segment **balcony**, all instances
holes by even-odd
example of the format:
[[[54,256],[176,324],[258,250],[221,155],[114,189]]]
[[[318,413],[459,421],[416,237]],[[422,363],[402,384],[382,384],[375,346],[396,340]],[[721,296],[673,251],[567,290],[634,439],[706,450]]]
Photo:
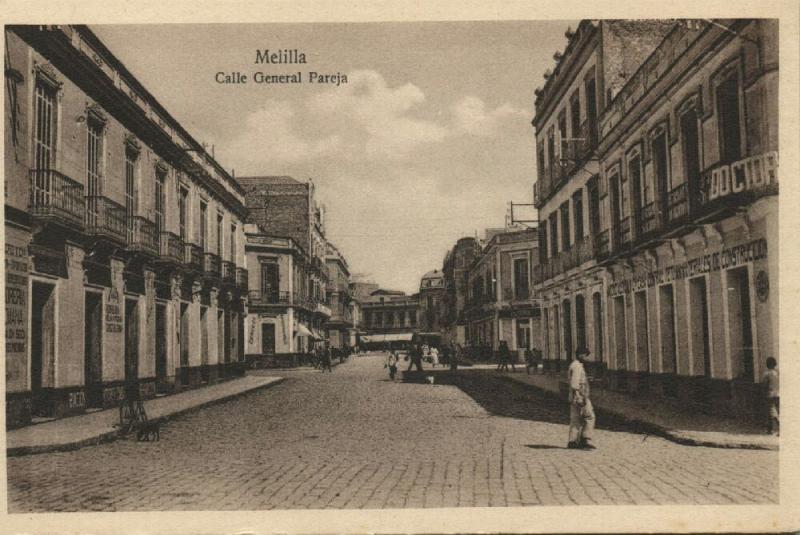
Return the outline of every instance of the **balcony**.
[[[613,227],[614,241],[614,250],[617,251],[628,247],[632,244],[631,217],[625,217],[615,223]]]
[[[250,290],[248,293],[248,302],[250,306],[257,306],[280,305],[286,306],[292,304],[291,294],[288,292],[280,292],[276,290],[267,289],[269,290]]]
[[[52,169],[30,170],[30,211],[32,216],[36,218],[57,223],[63,226],[79,229],[84,228],[85,200],[83,194],[83,185]]]
[[[662,213],[660,209],[660,203],[654,201],[649,203],[641,208],[638,215],[637,238],[643,238],[651,235],[661,229],[662,225]]]
[[[223,282],[228,283],[234,285],[236,281],[236,267],[234,262],[228,261],[222,261],[221,265],[221,269]]]
[[[688,183],[684,182],[671,190],[668,195],[667,210],[668,225],[676,225],[688,219],[690,208]]]
[[[127,218],[127,249],[131,251],[143,253],[155,256],[158,254],[158,243],[155,224],[151,221],[141,216],[131,216]]]
[[[176,264],[182,263],[184,259],[184,245],[182,240],[177,234],[170,232],[165,231],[161,232],[159,244],[160,248],[159,253],[163,261]]]
[[[203,255],[203,272],[205,276],[215,278],[219,278],[221,274],[221,265],[220,258],[217,254],[209,252],[205,252]]]
[[[596,256],[600,259],[604,259],[611,255],[611,251],[610,232],[608,228],[598,234],[596,245]]]
[[[531,296],[530,288],[526,286],[525,287],[503,288],[503,301],[524,301],[528,300]]]
[[[203,266],[203,261],[202,250],[199,245],[191,243],[184,243],[184,262],[187,266],[187,267],[196,271],[200,271]]]
[[[249,285],[248,280],[248,273],[247,269],[238,267],[237,266],[235,274],[236,282],[236,287],[241,290],[247,290]]]
[[[541,283],[577,267],[594,258],[596,253],[594,245],[594,240],[592,236],[585,236],[571,245],[569,249],[562,251],[555,256],[548,259],[543,263],[536,267],[534,279],[534,283]]]
[[[122,205],[102,196],[86,196],[86,233],[96,238],[105,239],[121,244],[125,244],[127,240],[127,217],[126,208]]]

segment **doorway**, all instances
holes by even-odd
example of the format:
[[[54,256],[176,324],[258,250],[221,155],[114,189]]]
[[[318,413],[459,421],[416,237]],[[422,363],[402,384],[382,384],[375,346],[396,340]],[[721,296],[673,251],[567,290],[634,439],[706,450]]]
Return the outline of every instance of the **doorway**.
[[[569,363],[572,359],[573,355],[572,332],[571,309],[571,304],[570,300],[566,299],[562,303],[562,320],[564,344],[564,359]]]
[[[161,389],[165,389],[168,374],[167,365],[167,343],[166,320],[166,305],[162,304],[156,304],[156,314],[155,323],[156,337],[155,344],[156,374],[157,388]]]
[[[85,298],[84,365],[86,393],[86,408],[99,408],[103,406],[102,372],[102,293],[86,291]]]
[[[126,395],[129,400],[134,400],[139,399],[138,376],[138,355],[139,323],[137,311],[137,300],[131,299],[125,299],[125,373]]]
[[[49,416],[50,408],[42,396],[42,388],[51,387],[54,373],[55,329],[55,286],[51,284],[32,282],[31,317],[31,376],[32,416]]]
[[[709,325],[706,282],[705,277],[699,277],[690,280],[690,332],[694,362],[695,373],[702,373],[705,377],[710,378],[711,372],[709,334]]]
[[[189,365],[189,312],[188,314],[189,307],[188,303],[182,303],[180,305],[180,333],[179,337],[180,349],[180,366],[185,367]]]
[[[750,289],[748,268],[745,266],[727,271],[727,278],[731,368],[733,377],[752,382],[755,380],[754,369],[753,341],[750,297],[749,293]]]
[[[625,299],[622,294],[613,298],[614,310],[614,331],[615,337],[616,367],[620,370],[627,370],[627,344],[626,329],[625,306]]]
[[[635,371],[650,372],[650,361],[647,304],[646,290],[642,290],[634,293],[636,350],[637,364]]]
[[[594,346],[595,358],[598,363],[604,363],[604,356],[603,337],[604,333],[601,296],[599,292],[592,294],[593,322]]]
[[[261,353],[264,355],[271,355],[275,354],[275,325],[271,323],[262,323],[261,327],[262,343]]]

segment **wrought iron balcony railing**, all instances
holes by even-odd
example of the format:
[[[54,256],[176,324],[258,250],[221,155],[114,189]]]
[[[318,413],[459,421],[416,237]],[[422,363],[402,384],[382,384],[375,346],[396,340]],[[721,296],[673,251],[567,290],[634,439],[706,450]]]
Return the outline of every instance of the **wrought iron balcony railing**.
[[[638,215],[637,238],[649,236],[661,229],[662,225],[662,215],[660,202],[652,201],[641,208]]]
[[[49,220],[67,226],[83,230],[85,223],[85,199],[83,195],[84,188],[82,184],[53,169],[34,169],[29,172],[30,182],[30,212],[33,217]]]
[[[151,221],[141,216],[129,216],[127,219],[127,249],[134,251],[149,254],[154,256],[158,254],[158,242],[155,224]]]
[[[671,190],[668,195],[668,208],[667,216],[669,224],[676,224],[688,219],[690,211],[689,184],[684,182]]]
[[[247,290],[249,285],[248,280],[248,270],[244,268],[238,267],[236,269],[236,286],[241,290]]]
[[[203,261],[202,250],[199,245],[192,243],[184,243],[184,263],[191,269],[199,271],[203,268]]]
[[[180,237],[174,233],[166,231],[162,231],[160,237],[160,255],[163,260],[174,263],[179,264],[184,261],[184,244]]]
[[[103,196],[86,196],[86,233],[93,236],[110,240],[122,244],[127,243],[127,214],[124,206]]]
[[[248,301],[251,306],[280,305],[288,305],[292,304],[291,294],[288,292],[283,292],[269,289],[267,290],[250,290],[248,293]]]
[[[205,275],[212,277],[219,277],[221,273],[220,259],[218,255],[214,253],[208,252],[203,253],[203,271]]]
[[[221,266],[222,280],[227,283],[235,284],[236,280],[236,267],[234,262],[228,261],[222,261]]]

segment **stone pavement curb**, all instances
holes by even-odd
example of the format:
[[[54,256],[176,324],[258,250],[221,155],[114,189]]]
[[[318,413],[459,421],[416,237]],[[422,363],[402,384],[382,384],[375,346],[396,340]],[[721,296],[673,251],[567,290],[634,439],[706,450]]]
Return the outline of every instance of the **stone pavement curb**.
[[[6,456],[11,457],[47,453],[76,450],[84,447],[113,441],[126,436],[120,434],[118,428],[110,431],[104,431],[85,439],[52,444],[25,446],[11,447],[6,449]],[[286,380],[282,377],[274,377],[272,381],[254,385],[238,391],[225,394],[219,397],[202,401],[197,404],[186,407],[161,415],[149,418],[151,422],[162,423],[174,418],[185,415],[196,410],[230,400],[248,393],[274,386]],[[81,418],[81,416],[74,416],[73,418]],[[106,409],[115,411],[117,409]]]

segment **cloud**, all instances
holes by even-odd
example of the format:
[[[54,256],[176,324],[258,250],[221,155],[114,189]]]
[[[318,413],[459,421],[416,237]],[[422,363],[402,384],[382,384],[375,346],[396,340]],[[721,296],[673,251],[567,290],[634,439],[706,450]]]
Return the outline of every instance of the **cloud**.
[[[297,163],[328,158],[350,163],[360,160],[402,160],[418,149],[447,142],[465,136],[489,137],[499,135],[507,123],[527,117],[525,113],[506,103],[492,110],[478,97],[466,96],[453,105],[442,118],[436,120],[424,118],[426,96],[420,88],[410,83],[391,87],[380,73],[370,70],[358,70],[348,74],[348,84],[328,89],[301,101],[264,100],[260,107],[249,114],[239,135],[231,141],[227,157],[242,168],[255,170],[278,164]]]
[[[296,126],[299,121],[296,111],[288,102],[269,99],[263,105],[248,116],[240,136],[231,143],[230,153],[226,155],[230,161],[242,162],[237,164],[245,167],[266,162],[279,161],[296,161],[335,154],[341,148],[342,139],[335,134],[316,139],[309,139],[303,131],[298,131]]]
[[[321,94],[314,98],[310,104],[310,109],[327,117],[336,116],[342,119],[353,135],[359,137],[364,155],[372,156],[402,157],[419,145],[441,142],[448,136],[448,129],[444,126],[414,115],[415,109],[425,102],[425,95],[419,88],[410,83],[397,87],[389,87],[381,74],[367,69],[351,73],[348,84]]]
[[[527,113],[523,110],[517,109],[506,103],[492,110],[487,110],[486,104],[479,98],[472,96],[466,96],[452,107],[453,120],[455,129],[459,132],[477,136],[488,137],[496,135],[504,123],[520,118],[527,119]]]

